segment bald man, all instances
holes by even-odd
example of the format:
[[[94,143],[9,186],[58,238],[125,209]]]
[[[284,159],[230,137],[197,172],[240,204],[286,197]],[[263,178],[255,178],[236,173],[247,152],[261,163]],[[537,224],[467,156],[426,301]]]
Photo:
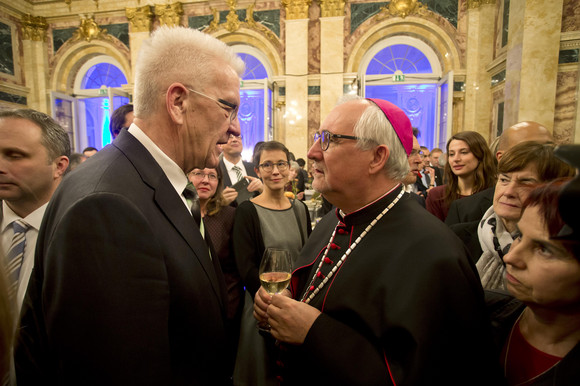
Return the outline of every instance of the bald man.
[[[475,221],[479,221],[488,208],[493,205],[493,199],[495,188],[495,184],[494,186],[472,195],[453,202],[450,207],[445,223],[450,226],[456,224]],[[544,126],[536,122],[530,121],[522,121],[510,127],[504,131],[499,139],[498,146],[496,153],[496,159],[499,161],[505,152],[517,144],[526,141],[535,141],[541,143],[553,143],[553,137],[550,131]]]
[[[507,129],[499,138],[498,148],[496,153],[496,157],[498,161],[502,158],[503,153],[517,144],[526,141],[535,141],[541,143],[549,143],[553,142],[553,137],[549,130],[544,126],[536,122],[530,121],[524,121],[516,124]]]

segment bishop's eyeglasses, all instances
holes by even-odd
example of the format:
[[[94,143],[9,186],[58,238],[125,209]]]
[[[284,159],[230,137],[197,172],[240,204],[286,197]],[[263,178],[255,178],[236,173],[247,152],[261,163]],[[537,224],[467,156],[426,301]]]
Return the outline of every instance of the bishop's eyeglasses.
[[[325,151],[328,149],[331,142],[336,142],[337,139],[342,139],[359,140],[360,138],[355,136],[336,134],[330,132],[324,129],[321,133],[314,133],[314,143],[320,138],[320,144],[323,151]]]

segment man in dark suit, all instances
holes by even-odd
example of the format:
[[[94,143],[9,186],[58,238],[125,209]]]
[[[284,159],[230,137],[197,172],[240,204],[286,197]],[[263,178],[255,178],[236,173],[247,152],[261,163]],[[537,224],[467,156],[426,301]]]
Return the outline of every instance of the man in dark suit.
[[[221,172],[225,189],[223,193],[227,201],[233,200],[232,205],[237,206],[235,201],[239,195],[230,187],[244,178],[248,181],[247,192],[254,192],[254,197],[263,191],[263,183],[257,176],[254,169],[255,164],[243,160],[242,155],[243,147],[242,136],[230,135],[227,142],[221,146],[223,152],[219,165]]]
[[[39,236],[34,270],[25,300],[20,335],[15,353],[18,385],[219,385],[228,384],[231,373],[224,325],[226,298],[223,276],[215,253],[210,254],[195,209],[196,198],[189,195],[186,173],[194,168],[218,167],[219,143],[226,143],[229,134],[240,135],[237,113],[239,102],[239,78],[243,72],[243,63],[228,46],[201,32],[181,27],[161,27],[142,45],[135,73],[135,119],[128,131],[123,130],[112,144],[101,151],[63,181],[48,207]]]

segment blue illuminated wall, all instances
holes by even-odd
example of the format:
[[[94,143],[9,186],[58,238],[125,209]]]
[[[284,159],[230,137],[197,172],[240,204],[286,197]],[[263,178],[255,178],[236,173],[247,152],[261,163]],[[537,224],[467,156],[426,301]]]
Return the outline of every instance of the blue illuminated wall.
[[[430,149],[434,147],[436,126],[437,84],[413,84],[406,83],[398,85],[365,85],[365,97],[384,99],[403,109],[411,121],[412,126],[418,128],[420,133],[418,139],[420,144]],[[403,44],[397,44],[383,48],[373,57],[366,70],[366,75],[385,75],[389,77],[397,71],[401,71],[404,75],[413,74],[432,74],[432,67],[427,57],[417,48]]]
[[[271,90],[268,89],[267,97],[263,88],[244,89],[240,90],[240,107],[238,117],[240,124],[244,149],[242,155],[245,160],[250,160],[252,155],[253,149],[257,142],[268,140],[268,138],[263,138],[266,126],[271,134],[271,104]],[[255,80],[268,78],[267,71],[261,62],[255,57],[246,53],[238,53],[238,55],[245,63],[246,69],[242,77],[243,80]],[[265,108],[270,107],[267,112],[268,120],[265,119]],[[266,104],[266,96],[270,103]]]

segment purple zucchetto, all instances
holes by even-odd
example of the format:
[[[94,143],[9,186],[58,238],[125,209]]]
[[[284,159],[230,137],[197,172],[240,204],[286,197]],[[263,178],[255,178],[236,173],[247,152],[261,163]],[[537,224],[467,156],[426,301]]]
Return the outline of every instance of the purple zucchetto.
[[[403,110],[388,101],[372,98],[365,98],[368,100],[376,104],[383,112],[395,131],[406,152],[407,156],[409,156],[412,150],[413,142],[413,133],[411,123],[409,119],[403,111]]]

